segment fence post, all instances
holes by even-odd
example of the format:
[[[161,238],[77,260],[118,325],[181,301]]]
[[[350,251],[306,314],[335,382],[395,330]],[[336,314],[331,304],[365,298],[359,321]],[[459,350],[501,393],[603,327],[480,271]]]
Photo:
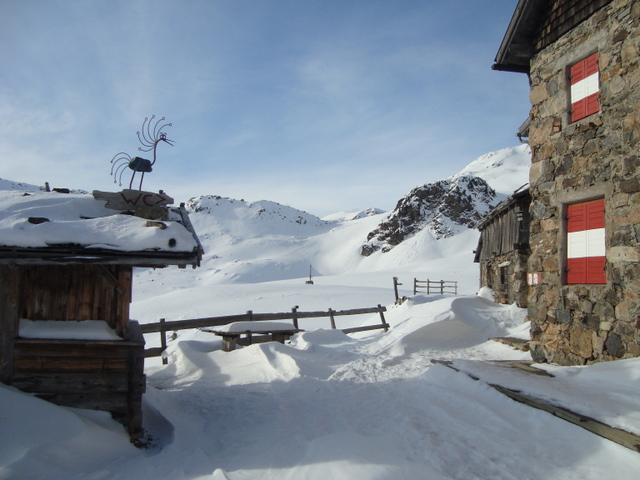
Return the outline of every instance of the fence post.
[[[393,284],[394,286],[395,300],[397,304],[399,300],[399,297],[398,286],[403,284],[398,282],[398,277],[393,277]]]
[[[379,313],[381,318],[382,324],[384,325],[384,329],[386,333],[387,332],[389,328],[389,326],[384,316],[383,307],[379,304],[378,303],[378,308],[380,309]]]
[[[298,323],[297,310],[300,307],[298,306],[297,305],[292,308],[292,313],[293,319],[292,317],[294,327],[297,329],[299,329]]]
[[[332,329],[336,329],[336,327],[334,315],[334,310],[330,308],[329,309],[329,314],[330,318],[331,326]]]
[[[440,282],[440,293],[443,294],[444,294],[444,282],[442,279]]]
[[[456,280],[454,283],[455,293],[456,297],[458,293],[458,283]]]
[[[417,293],[417,278],[414,278],[414,282],[413,295],[415,296]]]
[[[163,352],[166,350],[167,346],[166,336],[165,323],[166,319],[164,318],[160,318],[160,333],[161,347]],[[162,358],[162,362],[163,366],[168,364],[168,360],[164,355]]]
[[[429,296],[430,292],[430,286],[431,282],[430,279],[427,279],[427,293]]]

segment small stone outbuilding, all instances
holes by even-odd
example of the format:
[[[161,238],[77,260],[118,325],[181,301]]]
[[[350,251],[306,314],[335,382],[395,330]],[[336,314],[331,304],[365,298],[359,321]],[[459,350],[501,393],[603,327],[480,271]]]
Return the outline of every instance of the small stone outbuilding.
[[[132,270],[134,266],[159,268],[172,265],[197,267],[203,251],[184,208],[169,208],[164,205],[174,201],[162,193],[127,191],[109,195],[112,208],[105,208],[105,201],[85,194],[11,190],[0,192],[0,381],[59,405],[108,411],[126,426],[132,439],[142,438],[142,395],[145,390],[144,361],[144,341],[139,324],[128,317],[132,293]]]
[[[640,2],[632,0],[520,0],[498,52],[494,69],[526,73],[530,83],[531,110],[526,132],[532,152],[530,179],[531,204],[528,317],[531,321],[531,349],[534,360],[570,365],[640,356]]]
[[[480,237],[473,261],[480,264],[480,287],[490,287],[495,293],[495,302],[506,304],[515,304],[519,307],[526,308],[528,295],[527,264],[530,252],[529,245],[529,208],[531,200],[528,188],[521,188],[506,200],[502,202],[481,219],[477,226],[480,233]]]

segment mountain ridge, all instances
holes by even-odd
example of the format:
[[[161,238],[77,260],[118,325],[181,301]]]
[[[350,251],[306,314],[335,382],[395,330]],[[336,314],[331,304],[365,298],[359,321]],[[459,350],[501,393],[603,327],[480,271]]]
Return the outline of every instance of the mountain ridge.
[[[366,257],[378,251],[385,254],[411,236],[423,230],[428,230],[438,239],[448,238],[465,230],[474,228],[479,220],[494,207],[524,183],[528,175],[530,151],[527,145],[523,145],[485,154],[472,162],[460,172],[446,179],[428,183],[414,188],[406,196],[399,200],[394,210],[373,230],[367,236],[366,242],[362,245],[361,254]]]

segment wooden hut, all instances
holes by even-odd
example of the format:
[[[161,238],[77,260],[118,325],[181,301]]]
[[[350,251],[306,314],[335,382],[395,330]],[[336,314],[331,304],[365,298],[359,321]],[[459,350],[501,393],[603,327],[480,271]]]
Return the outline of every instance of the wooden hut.
[[[117,194],[67,194],[52,192],[26,192],[13,190],[0,192],[0,381],[60,405],[109,411],[114,418],[124,423],[133,439],[143,436],[141,400],[145,389],[144,362],[144,340],[138,323],[129,319],[129,307],[132,295],[132,270],[134,266],[158,268],[173,265],[182,267],[199,265],[202,249],[184,208],[167,208],[174,201],[162,193],[124,191]]]
[[[495,293],[495,302],[509,304],[514,303],[523,308],[527,307],[528,286],[527,281],[527,263],[530,252],[529,245],[529,209],[531,198],[527,187],[516,192],[509,198],[490,211],[479,223],[477,227],[480,231],[480,237],[474,261],[480,264],[480,287],[486,286],[492,288]]]

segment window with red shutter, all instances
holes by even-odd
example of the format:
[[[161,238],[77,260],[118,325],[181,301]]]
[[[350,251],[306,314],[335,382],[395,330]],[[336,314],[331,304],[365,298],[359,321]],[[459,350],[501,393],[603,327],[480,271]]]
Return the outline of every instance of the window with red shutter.
[[[571,88],[570,92],[571,104],[571,121],[574,122],[600,111],[599,94],[599,81],[598,54],[595,53],[570,67],[570,76]]]
[[[566,263],[567,273],[567,284],[606,284],[605,259],[605,234],[604,199],[570,205],[567,208],[567,259]]]

